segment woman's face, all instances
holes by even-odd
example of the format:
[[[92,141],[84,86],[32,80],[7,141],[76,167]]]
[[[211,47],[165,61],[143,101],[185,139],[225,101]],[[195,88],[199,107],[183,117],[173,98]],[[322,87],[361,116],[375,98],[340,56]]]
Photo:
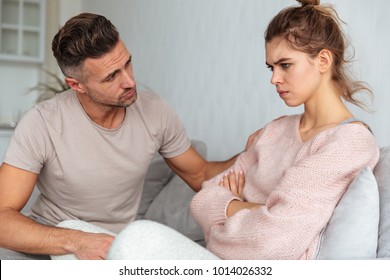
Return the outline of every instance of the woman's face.
[[[276,86],[276,89],[279,95],[287,105],[293,107],[298,106],[307,102],[316,95],[321,84],[321,74],[318,67],[318,58],[312,58],[306,53],[295,50],[288,46],[284,38],[276,37],[266,44],[266,62],[267,66],[272,72],[271,83]]]

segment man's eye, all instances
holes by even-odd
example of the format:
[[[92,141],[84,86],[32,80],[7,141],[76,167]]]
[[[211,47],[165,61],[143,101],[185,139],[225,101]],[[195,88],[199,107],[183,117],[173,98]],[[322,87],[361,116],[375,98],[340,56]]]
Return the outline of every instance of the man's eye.
[[[109,82],[114,80],[117,75],[116,73],[112,75],[108,77],[107,77],[106,81]]]

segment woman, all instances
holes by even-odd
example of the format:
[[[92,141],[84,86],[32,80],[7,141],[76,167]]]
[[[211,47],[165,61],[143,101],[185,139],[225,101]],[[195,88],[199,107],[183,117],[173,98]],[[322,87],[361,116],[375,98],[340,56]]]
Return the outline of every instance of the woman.
[[[208,249],[214,254],[223,259],[314,259],[321,232],[329,220],[339,200],[360,170],[367,166],[373,169],[378,160],[379,150],[372,134],[366,125],[356,119],[343,102],[347,101],[360,106],[353,93],[363,90],[370,92],[362,83],[354,81],[347,75],[345,55],[346,43],[336,12],[331,6],[320,5],[319,0],[301,0],[301,6],[284,9],[272,19],[265,33],[266,51],[266,65],[272,72],[271,82],[282,100],[289,106],[293,107],[303,105],[305,111],[301,114],[283,117],[273,121],[260,130],[254,142],[246,152],[242,153],[230,170],[204,183],[202,189],[194,198],[191,204],[192,214],[204,231]]]

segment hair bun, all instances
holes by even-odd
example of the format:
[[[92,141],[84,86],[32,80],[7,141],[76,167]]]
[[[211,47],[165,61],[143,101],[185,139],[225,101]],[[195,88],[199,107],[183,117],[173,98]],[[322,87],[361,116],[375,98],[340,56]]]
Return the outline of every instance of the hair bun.
[[[320,0],[297,0],[297,2],[299,2],[303,7],[309,5],[320,5]]]

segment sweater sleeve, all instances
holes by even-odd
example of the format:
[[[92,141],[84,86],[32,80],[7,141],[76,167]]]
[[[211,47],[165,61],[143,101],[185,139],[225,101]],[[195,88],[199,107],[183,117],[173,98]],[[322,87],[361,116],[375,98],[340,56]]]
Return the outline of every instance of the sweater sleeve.
[[[227,174],[230,170],[241,171],[245,174],[247,170],[257,162],[257,157],[255,149],[256,143],[261,136],[262,130],[254,140],[253,144],[248,149],[248,150],[240,154],[233,165],[208,181],[203,182],[201,191],[196,194],[191,205],[192,214],[197,220],[199,210],[206,207],[210,210],[199,213],[202,217],[197,221],[201,225],[204,231],[206,243],[207,242],[211,226],[215,224],[223,224],[227,218],[226,213],[229,203],[233,200],[240,200],[242,199],[234,195],[230,191],[223,187],[219,186],[219,183],[224,174]]]
[[[293,165],[286,169],[282,176],[268,197],[265,205],[256,210],[244,209],[229,218],[222,219],[221,209],[225,210],[229,201],[226,192],[223,188],[206,188],[196,195],[191,205],[194,217],[204,230],[209,250],[224,259],[296,259],[303,258],[330,218],[337,203],[353,179],[361,169],[367,166],[374,168],[379,156],[379,150],[372,135],[363,126],[351,124],[349,129],[340,131],[331,137],[319,137],[311,144],[308,154],[303,156],[298,155]]]

